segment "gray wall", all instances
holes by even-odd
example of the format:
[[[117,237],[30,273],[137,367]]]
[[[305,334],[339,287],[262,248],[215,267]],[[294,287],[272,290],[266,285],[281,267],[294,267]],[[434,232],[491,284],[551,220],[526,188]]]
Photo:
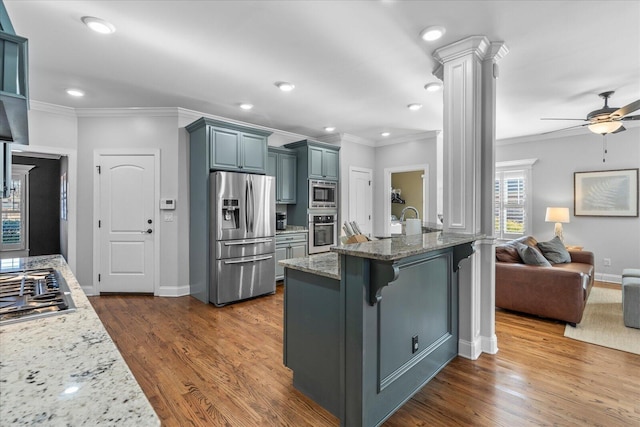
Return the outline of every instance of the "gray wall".
[[[636,168],[640,167],[640,128],[633,128],[621,133],[607,136],[608,153],[604,164],[602,160],[602,137],[585,130],[578,135],[565,136],[556,134],[554,138],[536,139],[531,137],[498,142],[496,150],[496,162],[534,158],[538,159],[532,170],[533,187],[532,214],[532,234],[539,240],[547,240],[553,237],[554,224],[544,222],[546,206],[565,206],[570,208],[570,223],[563,225],[565,242],[570,245],[583,245],[584,249],[594,252],[596,264],[596,279],[619,282],[622,269],[631,267],[640,268],[640,217],[626,218],[574,216],[573,195],[573,176],[574,172]],[[603,264],[603,258],[611,258],[611,266],[606,268]]]

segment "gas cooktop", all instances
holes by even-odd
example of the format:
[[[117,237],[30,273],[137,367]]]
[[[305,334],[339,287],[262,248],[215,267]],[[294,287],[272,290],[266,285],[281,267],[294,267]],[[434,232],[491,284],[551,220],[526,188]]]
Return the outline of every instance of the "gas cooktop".
[[[75,307],[67,283],[59,272],[52,268],[38,269],[18,272],[0,273],[0,325],[6,324],[75,311]]]

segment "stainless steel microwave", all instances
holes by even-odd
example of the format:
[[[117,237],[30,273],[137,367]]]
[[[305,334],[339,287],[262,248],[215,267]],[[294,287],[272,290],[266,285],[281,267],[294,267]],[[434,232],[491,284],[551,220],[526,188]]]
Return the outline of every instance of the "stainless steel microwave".
[[[324,208],[337,208],[337,182],[333,181],[313,180],[309,180],[309,202],[308,207],[309,209]]]

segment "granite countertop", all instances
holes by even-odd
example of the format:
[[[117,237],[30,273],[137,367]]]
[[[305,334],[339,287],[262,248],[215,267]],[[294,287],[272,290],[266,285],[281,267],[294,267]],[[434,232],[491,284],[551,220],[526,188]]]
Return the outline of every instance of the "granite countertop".
[[[59,270],[69,286],[76,308],[74,312],[0,326],[0,417],[3,425],[20,425],[39,424],[51,426],[81,426],[114,425],[159,426],[160,421],[104,327],[64,259],[59,255],[23,258],[19,260],[26,269],[53,267]]]
[[[339,280],[341,279],[339,257],[337,253],[327,252],[325,253],[317,254],[302,258],[296,258],[283,260],[279,261],[279,264],[285,267],[315,274],[333,279]]]
[[[287,225],[286,229],[284,230],[276,230],[276,235],[286,234],[297,233],[306,233],[308,232],[308,228],[304,226]]]
[[[483,235],[465,234],[445,232],[440,231],[421,234],[394,237],[366,242],[334,246],[329,250],[342,254],[359,257],[382,260],[397,260],[411,256],[475,241],[483,238]]]

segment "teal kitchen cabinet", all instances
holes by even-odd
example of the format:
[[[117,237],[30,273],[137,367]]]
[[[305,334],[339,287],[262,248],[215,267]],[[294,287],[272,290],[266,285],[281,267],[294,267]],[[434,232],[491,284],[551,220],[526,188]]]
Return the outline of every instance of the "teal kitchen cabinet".
[[[189,276],[190,294],[205,303],[209,302],[210,248],[209,235],[209,216],[210,212],[209,177],[211,171],[217,170],[264,174],[267,166],[267,139],[271,132],[205,118],[201,118],[186,126],[189,136]]]
[[[285,233],[276,235],[276,245],[275,249],[276,261],[276,280],[284,280],[284,267],[279,264],[279,261],[286,259],[306,257],[307,255],[307,238],[308,232],[301,232],[299,233]]]
[[[267,139],[271,132],[205,118],[201,118],[186,127],[190,134],[190,144],[207,145],[205,154],[208,161],[208,169],[249,173],[265,174],[267,166]]]
[[[267,174],[276,177],[276,204],[295,204],[297,200],[296,195],[296,189],[297,187],[296,180],[297,160],[296,151],[274,147],[269,147],[267,159]]]
[[[287,210],[288,216],[288,223],[294,225],[304,225],[308,224],[309,215],[308,211],[309,189],[309,180],[316,179],[328,181],[335,181],[338,185],[339,192],[339,175],[340,167],[339,154],[340,146],[328,143],[308,139],[286,144],[284,147],[295,151],[297,155],[297,182],[296,195],[298,203],[289,206]],[[336,200],[341,200],[338,195]]]
[[[308,149],[309,173],[309,178],[315,178],[331,180],[339,180],[339,153],[334,149],[321,148],[315,146],[309,145]]]

